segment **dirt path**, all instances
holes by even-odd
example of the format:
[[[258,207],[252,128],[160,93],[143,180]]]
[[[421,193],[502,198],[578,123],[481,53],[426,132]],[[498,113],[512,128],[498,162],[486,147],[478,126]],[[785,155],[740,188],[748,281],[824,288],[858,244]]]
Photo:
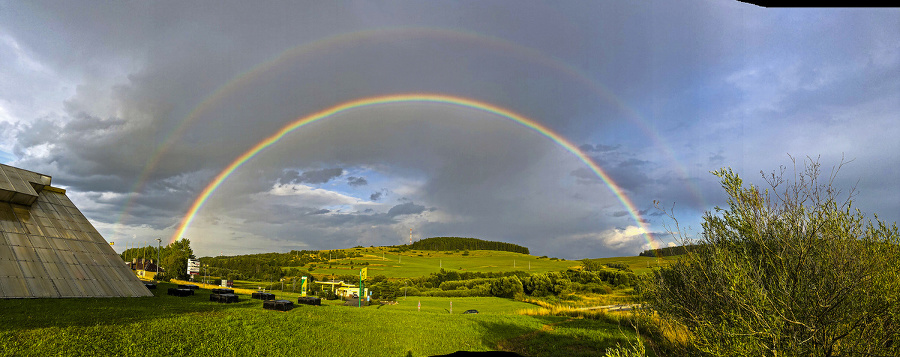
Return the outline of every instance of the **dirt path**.
[[[577,308],[576,310],[584,311],[597,310],[604,310],[612,312],[617,311],[629,311],[632,309],[640,306],[640,304],[616,304],[614,305],[594,306]]]

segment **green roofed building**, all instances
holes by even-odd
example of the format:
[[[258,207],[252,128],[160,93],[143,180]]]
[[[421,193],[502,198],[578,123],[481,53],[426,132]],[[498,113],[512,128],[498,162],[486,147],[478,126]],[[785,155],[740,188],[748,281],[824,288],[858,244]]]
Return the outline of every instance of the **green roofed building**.
[[[128,297],[153,296],[150,292],[130,270],[119,256],[65,194],[65,190],[50,186],[52,177],[6,165],[0,164],[0,298],[56,298],[79,297]]]

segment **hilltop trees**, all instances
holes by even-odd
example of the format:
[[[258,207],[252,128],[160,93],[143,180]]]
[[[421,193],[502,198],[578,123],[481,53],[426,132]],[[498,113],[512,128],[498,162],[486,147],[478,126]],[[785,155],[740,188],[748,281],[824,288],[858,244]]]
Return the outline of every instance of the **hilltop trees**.
[[[715,171],[728,195],[728,207],[704,214],[699,248],[688,250],[676,263],[658,270],[642,287],[645,304],[665,319],[671,319],[688,328],[693,345],[704,355],[785,356],[795,355],[812,356],[900,356],[900,273],[896,268],[900,260],[900,236],[896,227],[879,220],[870,221],[858,210],[852,208],[852,191],[843,199],[840,191],[832,186],[839,165],[824,182],[820,181],[820,163],[809,159],[792,183],[784,180],[784,170],[764,177],[770,188],[746,187],[740,177],[729,168]],[[675,236],[690,244],[679,229],[675,220]]]
[[[417,250],[436,250],[440,251],[457,250],[488,250],[505,251],[526,254],[530,254],[529,248],[510,243],[503,242],[489,241],[473,238],[449,237],[433,237],[417,241],[407,246],[407,248]]]

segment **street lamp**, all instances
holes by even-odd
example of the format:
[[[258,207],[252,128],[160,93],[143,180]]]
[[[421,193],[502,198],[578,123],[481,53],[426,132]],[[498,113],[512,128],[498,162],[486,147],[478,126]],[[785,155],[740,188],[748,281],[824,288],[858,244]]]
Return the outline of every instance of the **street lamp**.
[[[158,276],[159,272],[160,259],[161,243],[161,239],[159,238],[157,238],[158,244],[158,257],[156,267],[156,273]]]

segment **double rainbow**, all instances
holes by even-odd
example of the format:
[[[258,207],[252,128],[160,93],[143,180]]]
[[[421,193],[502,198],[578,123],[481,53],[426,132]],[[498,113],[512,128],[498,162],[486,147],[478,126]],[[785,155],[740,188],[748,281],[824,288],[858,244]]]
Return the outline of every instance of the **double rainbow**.
[[[634,205],[617,184],[595,163],[587,155],[566,139],[541,124],[509,110],[490,104],[466,98],[437,94],[424,94],[412,93],[369,97],[346,102],[300,118],[288,124],[275,133],[260,142],[235,159],[206,186],[192,204],[169,241],[173,242],[184,235],[191,223],[204,204],[220,185],[241,166],[268,147],[276,143],[288,134],[311,123],[328,118],[340,113],[360,108],[398,103],[434,103],[447,104],[484,111],[511,120],[548,138],[574,155],[598,176],[624,206],[635,223],[640,227],[647,242],[651,248],[655,248],[655,244],[650,233]]]

